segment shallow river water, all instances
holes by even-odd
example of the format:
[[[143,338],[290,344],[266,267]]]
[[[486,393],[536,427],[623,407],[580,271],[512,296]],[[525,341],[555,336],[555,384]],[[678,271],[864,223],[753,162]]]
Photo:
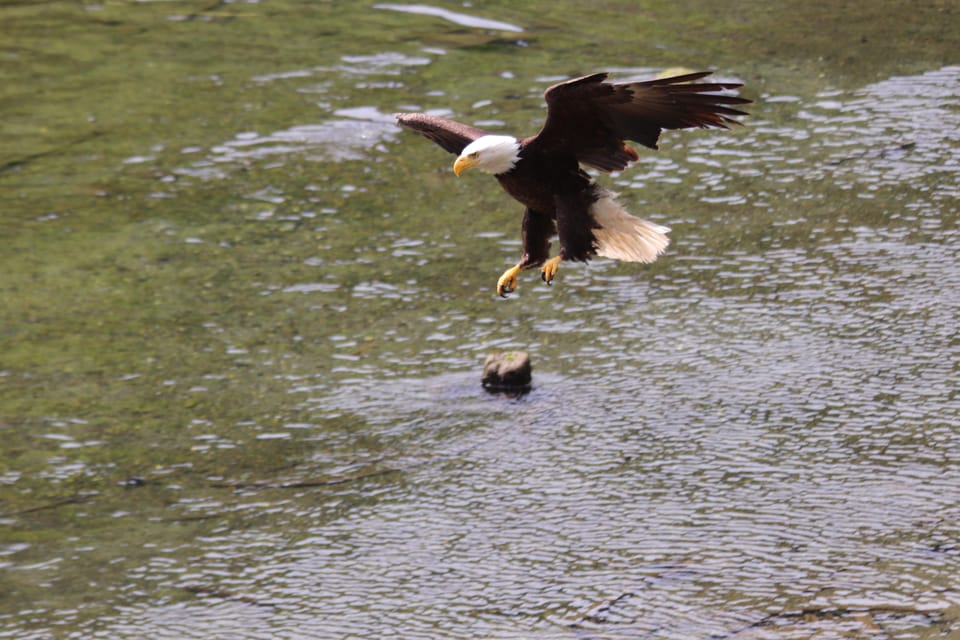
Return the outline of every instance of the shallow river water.
[[[673,2],[405,4],[260,2],[0,3],[0,141],[0,638],[353,638],[736,639],[960,637],[960,49],[960,8],[954,2],[802,3]],[[395,110],[427,110],[504,132],[532,134],[543,120],[542,90],[559,79],[605,69],[624,79],[650,77],[668,67],[708,68],[744,84],[752,115],[734,130],[672,132],[623,174],[600,177],[636,213],[673,228],[669,253],[651,266],[605,261],[563,266],[552,288],[526,272],[510,299],[495,297],[496,277],[519,256],[519,209],[487,175],[452,175],[452,156],[391,122]],[[527,349],[534,363],[534,388],[521,398],[489,395],[478,384],[485,354],[502,349]]]

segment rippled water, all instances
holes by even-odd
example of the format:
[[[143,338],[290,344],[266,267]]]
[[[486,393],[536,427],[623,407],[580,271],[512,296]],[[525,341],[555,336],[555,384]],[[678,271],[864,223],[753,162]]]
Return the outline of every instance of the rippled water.
[[[185,134],[78,151],[109,158],[110,177],[79,163],[70,208],[56,185],[41,202],[43,175],[66,161],[38,165],[22,153],[0,175],[17,198],[5,289],[18,303],[5,311],[0,429],[7,437],[1,467],[0,638],[140,638],[935,638],[960,633],[960,475],[958,165],[960,66],[940,65],[920,72],[811,86],[743,76],[756,100],[747,126],[731,132],[669,133],[662,150],[608,181],[635,211],[673,228],[670,253],[650,267],[604,261],[563,267],[553,288],[528,274],[509,301],[492,295],[496,277],[519,252],[517,208],[483,175],[452,179],[447,154],[392,127],[391,111],[423,107],[474,122],[537,127],[541,86],[569,67],[524,61],[540,54],[543,24],[528,14],[392,4],[364,10],[364,20],[406,25],[405,35],[379,50],[366,30],[335,40],[346,52],[300,56],[291,36],[282,60],[219,73],[242,79],[244,104],[224,106],[223,122]],[[480,364],[489,349],[526,348],[534,363],[534,390],[518,399],[488,394],[479,387]],[[176,14],[175,28],[227,28],[282,4],[224,5],[228,13]],[[452,55],[486,70],[471,84],[449,69]],[[625,77],[658,70],[599,59]],[[292,117],[269,117],[251,105],[267,98]],[[489,34],[494,19],[525,31]],[[732,63],[718,75],[738,79]]]

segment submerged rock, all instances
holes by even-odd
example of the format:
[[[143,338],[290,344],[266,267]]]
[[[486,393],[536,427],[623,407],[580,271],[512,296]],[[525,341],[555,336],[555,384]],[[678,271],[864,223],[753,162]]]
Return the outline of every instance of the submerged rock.
[[[488,355],[484,364],[482,383],[485,388],[492,391],[524,391],[530,388],[532,377],[532,369],[528,353],[524,351],[510,351],[508,352],[496,352]]]

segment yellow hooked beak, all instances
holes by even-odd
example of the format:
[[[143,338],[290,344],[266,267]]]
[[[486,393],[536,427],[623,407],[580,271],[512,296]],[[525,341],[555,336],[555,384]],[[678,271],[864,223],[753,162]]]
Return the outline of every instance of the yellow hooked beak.
[[[478,158],[474,155],[465,156],[461,155],[455,161],[453,168],[455,175],[459,176],[461,173],[474,166],[478,163]]]

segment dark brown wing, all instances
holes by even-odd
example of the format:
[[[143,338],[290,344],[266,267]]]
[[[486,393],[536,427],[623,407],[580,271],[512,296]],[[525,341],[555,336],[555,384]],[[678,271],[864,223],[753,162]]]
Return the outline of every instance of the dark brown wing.
[[[525,143],[544,152],[565,152],[574,154],[581,163],[609,172],[623,169],[639,155],[623,141],[632,140],[655,150],[662,129],[726,127],[739,122],[734,117],[748,114],[730,106],[748,104],[750,100],[717,92],[743,86],[738,83],[697,83],[712,72],[699,72],[641,82],[615,84],[606,82],[607,73],[598,73],[557,84],[547,89],[544,95],[548,108],[547,119],[541,132]]]
[[[414,131],[428,138],[450,153],[459,155],[466,146],[475,139],[488,134],[484,130],[454,121],[421,113],[396,113],[395,116],[399,125]]]

